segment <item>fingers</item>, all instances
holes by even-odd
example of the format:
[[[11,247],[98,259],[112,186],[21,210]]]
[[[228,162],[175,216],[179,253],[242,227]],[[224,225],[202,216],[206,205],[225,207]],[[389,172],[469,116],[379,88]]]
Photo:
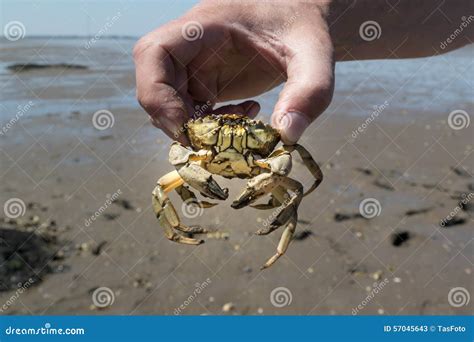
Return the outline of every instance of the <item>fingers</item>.
[[[297,39],[293,43],[292,47],[295,52],[290,58],[287,68],[288,79],[280,95],[272,116],[272,122],[273,126],[280,130],[283,142],[287,144],[292,144],[296,143],[310,123],[320,115],[328,106],[332,98],[334,79],[334,65],[332,53],[332,46],[329,38],[325,39],[301,41]]]
[[[163,130],[166,134],[175,139],[179,138],[184,139],[183,135],[178,133],[189,118],[188,113],[192,112],[192,101],[187,93],[187,77],[185,65],[200,49],[200,42],[190,42],[183,39],[180,26],[176,21],[151,33],[139,40],[134,48],[134,58],[136,70],[137,97],[140,104],[151,117],[153,124]]]
[[[213,114],[239,114],[247,116],[253,118],[259,113],[260,109],[260,105],[255,101],[250,100],[241,103],[237,105],[229,105],[223,106],[212,111]]]

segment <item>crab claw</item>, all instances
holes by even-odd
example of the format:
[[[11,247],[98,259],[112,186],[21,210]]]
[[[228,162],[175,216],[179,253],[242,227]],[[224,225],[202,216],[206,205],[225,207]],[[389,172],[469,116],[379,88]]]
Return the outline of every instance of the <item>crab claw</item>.
[[[184,180],[187,183],[194,188],[200,191],[204,195],[210,198],[224,200],[228,198],[228,189],[220,187],[218,183],[214,180],[210,172],[195,164],[188,164],[179,168],[178,171],[180,175]]]
[[[242,193],[230,206],[235,209],[239,209],[244,207],[252,203],[259,198],[264,195],[272,191],[273,188],[278,185],[276,180],[278,176],[274,175],[270,173],[266,173],[257,176],[249,180],[244,191]]]
[[[240,209],[246,206],[251,203],[255,200],[254,193],[254,191],[247,189],[234,201],[231,205],[232,208],[236,209]]]

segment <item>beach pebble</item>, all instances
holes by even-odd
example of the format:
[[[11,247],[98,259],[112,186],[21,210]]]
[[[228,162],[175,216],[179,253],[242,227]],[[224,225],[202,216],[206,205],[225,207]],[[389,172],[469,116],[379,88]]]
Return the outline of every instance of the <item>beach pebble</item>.
[[[381,277],[383,273],[381,270],[379,270],[375,272],[370,275],[372,279],[377,280],[381,279]]]
[[[243,272],[246,273],[250,273],[252,272],[252,268],[250,266],[246,266],[243,268]]]
[[[225,312],[229,312],[233,310],[234,310],[235,307],[233,303],[231,302],[224,304],[222,308],[222,311]]]

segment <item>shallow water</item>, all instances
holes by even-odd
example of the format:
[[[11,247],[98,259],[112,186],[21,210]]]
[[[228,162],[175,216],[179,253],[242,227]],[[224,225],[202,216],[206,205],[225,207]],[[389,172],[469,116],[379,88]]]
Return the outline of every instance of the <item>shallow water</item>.
[[[86,49],[88,40],[84,38],[69,39],[47,38],[25,39],[15,42],[5,41],[0,52],[0,82],[2,86],[0,97],[1,108],[0,117],[1,122],[7,121],[17,113],[20,107],[31,101],[35,102],[28,114],[32,116],[57,113],[66,115],[74,111],[94,113],[97,109],[121,107],[137,108],[134,84],[134,68],[131,52],[135,39],[102,39]],[[474,47],[470,46],[442,56],[417,59],[352,62],[338,63],[336,67],[336,88],[333,102],[325,115],[340,114],[368,117],[373,111],[375,106],[380,106],[387,101],[390,115],[385,115],[385,119],[396,120],[411,119],[428,115],[432,116],[445,115],[455,109],[472,109],[473,105],[472,94],[474,70]],[[32,71],[15,74],[5,68],[16,63],[37,63],[41,64],[64,63],[85,65],[90,69],[83,71],[62,70]],[[271,113],[281,86],[256,98],[262,103],[262,113]]]

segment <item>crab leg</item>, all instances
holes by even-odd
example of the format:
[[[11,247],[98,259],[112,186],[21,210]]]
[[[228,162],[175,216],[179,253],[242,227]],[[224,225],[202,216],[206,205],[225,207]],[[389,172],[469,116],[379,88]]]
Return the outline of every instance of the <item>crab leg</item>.
[[[285,205],[281,211],[269,226],[268,233],[265,230],[262,234],[269,233],[286,223],[286,225],[277,248],[277,253],[270,258],[262,267],[262,269],[268,268],[276,262],[287,250],[296,228],[297,220],[297,209],[303,197],[303,187],[301,183],[286,176],[282,181],[283,185],[289,189],[294,193],[286,206]]]
[[[175,189],[176,191],[183,201],[183,202],[187,204],[190,203],[198,204],[200,207],[205,208],[209,208],[214,206],[218,204],[205,201],[201,201],[197,199],[196,195],[186,186],[185,185],[181,185]]]
[[[289,152],[296,150],[299,154],[302,159],[304,164],[309,171],[313,176],[315,180],[312,186],[304,193],[303,198],[309,194],[313,191],[319,186],[323,179],[323,174],[320,168],[307,149],[300,145],[296,144],[294,145],[284,145],[282,148]]]
[[[186,244],[197,245],[202,243],[205,241],[186,237],[174,231],[174,229],[189,233],[204,233],[208,231],[200,227],[189,227],[181,223],[179,218],[167,194],[168,193],[177,187],[181,186],[184,182],[183,180],[176,171],[172,171],[159,179],[155,188],[152,193],[152,200],[154,211],[161,225],[165,232],[166,237],[170,240],[180,243]]]
[[[264,210],[273,209],[279,207],[285,200],[289,196],[285,189],[284,188],[280,186],[276,186],[271,193],[272,193],[271,197],[268,202],[267,204],[262,204],[250,205],[250,207],[260,210]]]

